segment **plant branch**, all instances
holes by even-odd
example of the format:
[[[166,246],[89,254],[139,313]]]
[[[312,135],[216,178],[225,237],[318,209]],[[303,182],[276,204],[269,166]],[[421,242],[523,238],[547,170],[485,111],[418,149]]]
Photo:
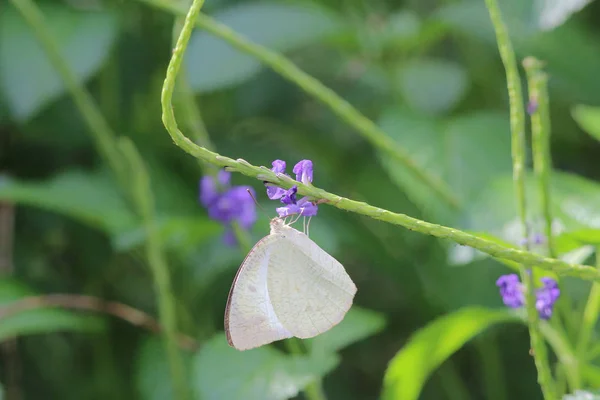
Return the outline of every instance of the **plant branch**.
[[[525,174],[525,115],[518,67],[510,39],[496,0],[485,0],[495,32],[499,51],[506,73],[510,110],[511,141],[513,168],[513,176],[518,212],[522,227],[524,243],[524,248],[528,250],[529,235],[527,222]],[[539,327],[540,320],[536,306],[536,300],[533,275],[531,270],[525,265],[521,265],[520,270],[521,279],[525,287],[527,317],[531,346],[537,371],[538,382],[545,399],[552,400],[556,398],[554,383],[549,364],[546,345]]]
[[[443,200],[456,209],[460,208],[460,203],[446,183],[422,168],[413,160],[408,152],[394,141],[373,122],[362,114],[354,107],[320,82],[300,69],[285,57],[245,38],[228,27],[206,16],[196,12],[190,22],[186,35],[179,38],[184,40],[178,42],[169,65],[169,70],[163,91],[163,107],[168,105],[167,114],[172,114],[170,97],[170,93],[165,97],[165,87],[172,92],[175,78],[179,70],[182,58],[194,24],[212,34],[224,40],[236,49],[251,55],[284,77],[298,86],[325,105],[340,118],[352,127],[377,149],[388,154],[396,160],[439,195]],[[164,0],[139,0],[150,5],[167,11],[176,15],[186,15],[185,8]],[[167,129],[177,128],[174,118],[169,117]],[[165,109],[163,108],[163,120],[164,121]]]
[[[146,313],[122,303],[109,301],[104,300],[93,296],[69,294],[50,294],[48,295],[34,296],[26,297],[10,303],[1,305],[0,308],[0,321],[20,313],[35,309],[44,308],[62,308],[89,311],[111,315],[127,322],[133,325],[147,330],[157,334],[163,333],[163,329],[159,323],[153,317]],[[198,344],[192,337],[182,334],[177,334],[177,342],[180,348],[190,351],[194,351],[198,349]]]

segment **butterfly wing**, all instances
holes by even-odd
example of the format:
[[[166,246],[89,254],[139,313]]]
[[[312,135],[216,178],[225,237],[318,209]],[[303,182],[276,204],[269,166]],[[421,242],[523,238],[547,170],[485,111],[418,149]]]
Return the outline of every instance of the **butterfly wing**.
[[[269,235],[258,242],[249,253],[237,272],[230,291],[225,313],[225,329],[228,341],[231,346],[239,350],[245,350],[261,346],[277,340],[292,337],[291,333],[285,329],[278,319],[272,305],[267,286],[267,276],[270,259],[275,239],[274,235]]]
[[[357,289],[341,264],[304,234],[292,228],[287,227],[275,235],[275,243],[270,250],[268,273],[268,291],[276,315],[282,326],[292,334],[300,338],[310,338],[328,330],[340,322],[350,308]]]

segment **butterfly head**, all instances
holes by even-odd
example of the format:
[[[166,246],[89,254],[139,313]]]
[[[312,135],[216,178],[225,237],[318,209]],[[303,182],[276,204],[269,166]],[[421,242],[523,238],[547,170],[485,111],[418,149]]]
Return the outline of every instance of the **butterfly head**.
[[[286,227],[287,227],[287,225],[283,219],[279,217],[274,217],[276,218],[271,219],[270,226],[271,230],[270,228],[271,233],[275,233],[280,231]]]

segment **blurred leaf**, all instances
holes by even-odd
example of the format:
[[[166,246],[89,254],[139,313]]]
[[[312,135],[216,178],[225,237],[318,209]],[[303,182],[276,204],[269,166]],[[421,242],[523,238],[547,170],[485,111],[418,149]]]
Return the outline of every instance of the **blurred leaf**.
[[[135,379],[137,390],[142,400],[169,400],[174,399],[169,367],[163,341],[160,337],[147,337],[138,349],[135,363],[136,367]],[[189,373],[190,369],[191,355],[185,352],[181,352],[182,358],[186,366],[185,370]]]
[[[584,390],[577,390],[575,393],[566,395],[563,398],[563,400],[600,400],[600,391],[596,391],[592,392]]]
[[[562,172],[554,171],[551,178],[551,207],[554,217],[559,221],[557,234],[588,228],[600,229],[600,184],[576,175]],[[513,182],[510,173],[492,180],[485,185],[465,213],[463,226],[468,229],[489,232],[509,242],[516,243],[522,235],[519,228],[520,225],[516,219]],[[528,218],[532,228],[540,233],[542,232],[542,215],[539,205],[539,193],[536,180],[530,174],[526,179],[526,186],[529,209]]]
[[[168,216],[157,219],[158,228],[164,244],[168,249],[176,251],[184,257],[191,252],[206,242],[212,237],[222,230],[220,224],[205,217],[191,216],[187,217],[179,216]],[[113,244],[118,251],[126,251],[141,245],[146,241],[146,231],[141,225],[133,230],[122,232],[113,238]]]
[[[356,342],[360,341],[381,331],[385,325],[385,319],[383,315],[379,313],[354,306],[350,310],[339,324],[328,331],[314,338],[306,340],[310,345],[311,353],[316,354],[325,354],[335,352]]]
[[[539,11],[539,15],[538,19],[540,28],[544,30],[554,29],[562,24],[573,14],[579,11],[593,1],[591,0],[537,0],[533,3]]]
[[[241,352],[229,347],[224,334],[219,334],[207,342],[196,355],[192,369],[192,380],[195,386],[195,398],[206,400],[219,400],[223,399],[238,400],[282,400],[294,397],[309,383],[331,371],[339,362],[335,355],[322,355],[312,358],[305,356],[283,354],[271,347],[267,346]]]
[[[385,374],[382,398],[387,400],[396,399],[408,400],[417,399],[427,379],[443,362],[475,336],[492,325],[504,322],[519,321],[515,315],[506,310],[494,310],[475,307],[469,307],[437,319],[415,333],[408,342],[392,359]]]
[[[573,117],[580,127],[583,130],[589,134],[596,139],[600,141],[600,107],[595,107],[583,105],[578,105],[572,109],[572,113]]]
[[[43,334],[66,331],[87,332],[97,332],[105,329],[104,320],[98,317],[78,314],[65,310],[53,308],[40,308],[19,312],[1,319],[0,328],[0,342],[10,338],[26,335]],[[32,296],[37,296],[35,293],[16,281],[8,279],[0,279],[0,308],[4,305],[8,305],[18,300]]]
[[[412,115],[392,107],[386,111],[380,120],[381,127],[394,139],[410,152],[413,160],[423,168],[444,180],[463,204],[467,203],[481,188],[487,182],[497,176],[511,170],[509,126],[506,117],[499,114],[488,112],[473,113],[448,120],[444,123],[434,121],[429,118]],[[437,221],[449,218],[451,212],[428,187],[424,185],[402,166],[387,156],[382,155],[382,161],[392,179],[399,187],[404,189],[414,203],[423,207],[425,212],[433,215]]]
[[[427,114],[443,114],[455,107],[465,94],[468,83],[467,73],[461,65],[454,62],[438,59],[418,59],[404,66],[398,73],[399,87],[404,98],[411,108]]]
[[[233,6],[225,11],[214,13],[214,18],[252,41],[276,51],[283,52],[295,49],[341,31],[343,27],[341,20],[333,13],[317,6],[304,4],[256,3]],[[261,68],[261,63],[253,57],[233,48],[222,40],[199,30],[192,35],[186,54],[186,67],[190,74],[188,79],[191,86],[195,91],[208,92],[236,85],[254,76]]]
[[[27,120],[41,108],[61,95],[65,88],[62,80],[46,56],[45,52],[30,28],[13,7],[5,5],[0,17],[0,86],[12,115],[19,120]],[[65,6],[42,3],[41,7],[47,24],[59,46],[63,57],[79,81],[83,82],[97,71],[108,56],[112,44],[116,37],[118,27],[116,16],[106,10],[90,12],[76,11]]]
[[[0,200],[8,200],[16,203],[40,208],[69,216],[106,232],[111,235],[116,235],[131,229],[136,226],[136,217],[129,209],[109,176],[102,174],[72,170],[62,173],[46,181],[33,183],[0,177]]]

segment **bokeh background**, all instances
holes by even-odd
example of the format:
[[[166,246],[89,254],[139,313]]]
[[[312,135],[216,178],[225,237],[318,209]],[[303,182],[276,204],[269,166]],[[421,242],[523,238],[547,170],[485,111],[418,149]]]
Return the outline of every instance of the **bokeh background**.
[[[492,234],[506,242],[519,241],[511,182],[511,162],[506,81],[484,0],[329,0],[299,1],[207,0],[202,11],[257,43],[283,54],[368,116],[414,157],[419,166],[446,181],[458,203],[453,208],[316,99],[251,57],[232,48],[225,41],[198,29],[193,35],[185,58],[185,82],[175,92],[175,112],[183,133],[201,132],[202,121],[216,152],[268,167],[275,158],[288,161],[288,169],[303,158],[314,161],[314,184],[331,192],[425,220]],[[102,116],[117,135],[132,138],[149,172],[157,223],[168,261],[179,331],[196,341],[199,350],[182,349],[193,398],[261,400],[291,398],[310,381],[323,376],[323,389],[329,399],[378,399],[388,363],[416,331],[440,317],[468,306],[503,308],[494,280],[511,270],[468,249],[322,204],[311,224],[311,238],[342,262],[359,289],[349,320],[328,338],[337,343],[329,358],[292,357],[281,343],[254,353],[239,353],[223,345],[223,314],[229,286],[248,248],[223,244],[224,227],[209,218],[198,200],[198,182],[209,170],[174,145],[161,123],[160,90],[172,49],[174,10],[186,10],[186,2],[159,0],[36,0],[73,77],[90,91]],[[90,296],[127,305],[157,317],[157,298],[145,252],[147,236],[125,186],[114,177],[83,116],[28,25],[8,0],[1,0],[0,11],[0,303],[6,304],[27,296],[55,293]],[[68,308],[30,310],[0,319],[0,337],[3,341],[1,381],[7,399],[173,399],[160,335],[104,313],[101,305],[80,310]],[[600,127],[597,111],[580,106],[600,104],[600,4],[569,0],[501,0],[519,62],[530,54],[544,61],[549,77],[552,120],[553,202],[562,231],[597,227],[600,210],[600,145],[578,125],[592,132]],[[526,326],[512,323],[492,326],[433,368],[421,394],[421,399],[539,399]],[[266,234],[278,203],[267,199],[262,182],[233,173],[234,185],[252,185],[264,210],[249,235],[251,244]],[[406,366],[409,372],[429,363],[427,348],[447,339],[431,338]],[[565,281],[568,306],[576,310],[587,285]],[[530,212],[533,229],[541,229],[539,208],[532,192]],[[574,261],[583,263],[591,253],[583,251]]]

